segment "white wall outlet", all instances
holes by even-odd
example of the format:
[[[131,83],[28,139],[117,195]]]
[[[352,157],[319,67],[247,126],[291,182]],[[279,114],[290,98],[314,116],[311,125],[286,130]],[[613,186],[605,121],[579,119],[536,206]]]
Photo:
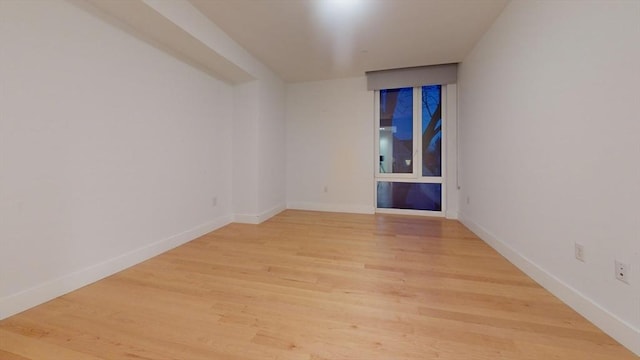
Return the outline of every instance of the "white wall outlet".
[[[212,197],[211,202],[212,207],[216,207],[217,205],[217,197]]]
[[[466,204],[469,205],[470,203],[470,196],[467,195],[466,198]]]
[[[328,193],[328,186],[325,185],[323,189],[324,193]]]
[[[584,247],[583,245],[578,243],[574,243],[574,254],[576,259],[582,262],[585,262],[585,258]]]
[[[628,264],[622,262],[617,260],[615,260],[615,278],[627,284],[629,284],[628,276],[629,276],[628,272],[629,268]]]

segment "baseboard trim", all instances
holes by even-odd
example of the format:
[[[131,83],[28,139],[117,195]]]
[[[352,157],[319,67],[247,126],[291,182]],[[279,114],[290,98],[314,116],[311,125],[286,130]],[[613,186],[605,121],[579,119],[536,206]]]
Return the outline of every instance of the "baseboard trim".
[[[640,330],[615,315],[588,297],[544,269],[499,239],[463,213],[459,213],[459,220],[468,228],[484,241],[521,270],[577,312],[586,318],[610,336],[640,357]]]
[[[286,208],[285,204],[280,204],[276,206],[259,214],[254,215],[246,214],[235,214],[233,218],[234,218],[234,222],[249,224],[259,224],[265,221],[281,212],[285,210]]]
[[[175,235],[139,248],[91,266],[49,281],[42,283],[31,288],[5,297],[0,299],[0,320],[16,314],[97,281],[172,249],[226,225],[232,221],[231,216],[223,216]]]
[[[340,204],[317,203],[301,202],[292,202],[287,204],[287,209],[304,210],[312,211],[333,212],[351,213],[368,214],[375,214],[375,209],[371,206]]]

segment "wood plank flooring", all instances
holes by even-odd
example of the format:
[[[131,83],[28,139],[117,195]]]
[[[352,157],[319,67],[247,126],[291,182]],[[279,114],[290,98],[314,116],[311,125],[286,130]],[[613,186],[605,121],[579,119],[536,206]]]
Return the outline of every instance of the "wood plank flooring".
[[[84,359],[208,359],[283,359],[308,360],[337,359],[453,359],[483,360],[556,359],[638,359],[632,354],[534,282],[456,221],[419,217],[323,213],[287,210],[261,225],[232,224],[115,275],[0,322],[0,360]]]

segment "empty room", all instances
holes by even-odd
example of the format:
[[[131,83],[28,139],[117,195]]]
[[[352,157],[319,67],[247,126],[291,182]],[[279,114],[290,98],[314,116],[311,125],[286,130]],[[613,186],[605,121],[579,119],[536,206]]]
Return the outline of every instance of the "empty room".
[[[0,360],[227,359],[239,360],[430,359],[452,360],[639,359],[640,349],[640,0],[0,0]]]

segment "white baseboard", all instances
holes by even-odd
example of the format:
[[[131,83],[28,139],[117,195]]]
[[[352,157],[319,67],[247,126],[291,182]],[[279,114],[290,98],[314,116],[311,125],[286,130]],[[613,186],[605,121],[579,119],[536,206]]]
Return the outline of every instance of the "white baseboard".
[[[577,290],[561,280],[518,252],[506,243],[502,241],[471,219],[460,213],[460,221],[473,232],[484,241],[521,270],[577,312],[586,318],[610,336],[640,357],[640,330],[618,317]]]
[[[291,202],[286,204],[288,209],[305,210],[314,211],[333,212],[352,213],[367,214],[371,214],[375,213],[375,209],[371,206],[358,205],[342,204],[316,203],[302,202]]]
[[[457,211],[446,211],[445,213],[445,217],[446,219],[450,219],[457,220],[459,216]]]
[[[281,212],[287,208],[284,204],[280,204],[272,208],[259,214],[254,215],[246,214],[234,214],[234,221],[239,223],[254,224],[259,224],[265,221]]]
[[[232,219],[228,216],[224,216],[198,226],[165,239],[160,240],[143,247],[139,248],[102,262],[35,286],[29,289],[4,297],[0,299],[0,319],[6,318],[70,292],[97,281],[174,248],[230,223]]]

